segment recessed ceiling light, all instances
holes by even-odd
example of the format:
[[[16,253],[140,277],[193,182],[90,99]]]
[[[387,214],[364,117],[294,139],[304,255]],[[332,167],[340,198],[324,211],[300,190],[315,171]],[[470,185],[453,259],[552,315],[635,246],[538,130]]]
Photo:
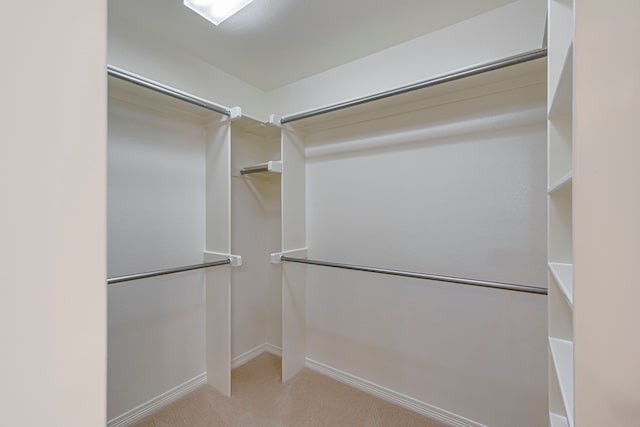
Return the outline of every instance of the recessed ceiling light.
[[[253,1],[254,0],[184,0],[184,5],[188,7],[214,24],[218,25]]]

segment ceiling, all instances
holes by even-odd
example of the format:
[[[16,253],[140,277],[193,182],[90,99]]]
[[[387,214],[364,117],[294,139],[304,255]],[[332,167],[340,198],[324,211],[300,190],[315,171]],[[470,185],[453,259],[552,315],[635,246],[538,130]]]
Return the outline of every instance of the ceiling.
[[[108,0],[109,32],[123,32],[125,36],[140,35],[147,39],[192,55],[262,90],[271,90],[351,61],[472,17],[515,0],[256,0],[217,27],[184,6],[182,0]]]

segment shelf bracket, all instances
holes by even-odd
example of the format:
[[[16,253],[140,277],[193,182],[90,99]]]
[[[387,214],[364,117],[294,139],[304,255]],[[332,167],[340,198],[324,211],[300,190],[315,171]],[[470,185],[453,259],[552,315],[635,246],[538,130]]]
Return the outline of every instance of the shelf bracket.
[[[270,262],[273,264],[279,264],[282,262],[281,259],[283,256],[302,257],[308,257],[308,248],[303,248],[291,250],[279,252],[274,253],[270,254]]]
[[[208,251],[203,251],[205,261],[211,262],[223,259],[230,259],[230,267],[238,267],[242,266],[242,256],[227,253],[223,253]]]
[[[265,163],[249,166],[242,168],[241,175],[245,175],[264,172],[282,173],[283,167],[282,161],[270,161]]]

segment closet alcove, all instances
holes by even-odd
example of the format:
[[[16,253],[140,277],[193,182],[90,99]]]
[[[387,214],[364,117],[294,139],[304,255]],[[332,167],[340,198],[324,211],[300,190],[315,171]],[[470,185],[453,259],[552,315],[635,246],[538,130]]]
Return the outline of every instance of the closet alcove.
[[[180,387],[180,396],[207,381],[225,394],[233,394],[229,371],[265,351],[282,356],[282,380],[287,381],[306,366],[343,381],[349,371],[391,390],[403,390],[419,401],[431,403],[411,408],[445,423],[463,419],[441,411],[444,407],[459,412],[454,403],[475,402],[479,419],[495,398],[510,401],[511,416],[537,420],[546,404],[545,362],[530,346],[511,345],[524,337],[536,340],[545,333],[545,220],[546,60],[537,57],[401,94],[298,120],[274,117],[268,123],[236,113],[228,117],[116,79],[110,78],[109,191],[110,275],[196,262],[241,256],[242,263],[141,281],[134,287],[109,287],[111,425],[125,425],[143,414],[124,410],[134,395],[156,394],[170,383],[177,364],[190,379]],[[334,269],[280,261],[283,256],[372,266],[537,289],[539,294]],[[530,401],[512,399],[514,388],[527,388]],[[512,382],[482,393],[496,376]],[[424,369],[424,366],[445,366],[453,360],[457,371]],[[396,395],[371,386],[368,391],[390,400]],[[166,348],[181,349],[175,353],[150,363],[153,354],[166,353]],[[467,384],[464,390],[446,390],[447,381]],[[126,388],[136,376],[148,390]]]
[[[230,371],[266,351],[282,357],[282,382],[291,380],[306,367],[449,425],[541,425],[548,419],[546,206],[547,190],[547,66],[545,49],[536,49],[455,70],[403,88],[308,111],[261,119],[236,107],[224,107],[197,92],[187,93],[197,105],[110,76],[109,81],[108,223],[109,277],[223,259],[232,264],[109,286],[109,427],[129,425],[207,382],[225,395],[234,395]],[[178,74],[159,86],[174,87],[177,93],[192,85]],[[356,271],[300,262],[315,261],[368,267],[370,271]],[[379,274],[371,270],[393,270],[393,274]]]

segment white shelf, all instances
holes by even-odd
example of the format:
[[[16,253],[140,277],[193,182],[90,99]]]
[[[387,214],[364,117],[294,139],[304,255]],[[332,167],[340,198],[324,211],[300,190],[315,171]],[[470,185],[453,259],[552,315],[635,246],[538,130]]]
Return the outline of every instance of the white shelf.
[[[573,309],[573,264],[563,263],[549,263],[549,268],[555,281],[571,308]]]
[[[283,167],[282,161],[270,161],[268,162],[249,166],[242,168],[241,173],[243,175],[258,173],[282,173]]]
[[[555,182],[549,186],[548,190],[548,194],[551,194],[560,190],[564,188],[572,183],[572,172],[569,172],[560,178]]]
[[[574,374],[573,351],[573,342],[555,338],[549,338],[549,343],[554,364],[557,375],[561,393],[568,418],[569,426],[573,427],[574,389]]]
[[[569,427],[569,424],[566,418],[560,415],[554,414],[555,413],[550,413],[550,426],[553,427]]]

